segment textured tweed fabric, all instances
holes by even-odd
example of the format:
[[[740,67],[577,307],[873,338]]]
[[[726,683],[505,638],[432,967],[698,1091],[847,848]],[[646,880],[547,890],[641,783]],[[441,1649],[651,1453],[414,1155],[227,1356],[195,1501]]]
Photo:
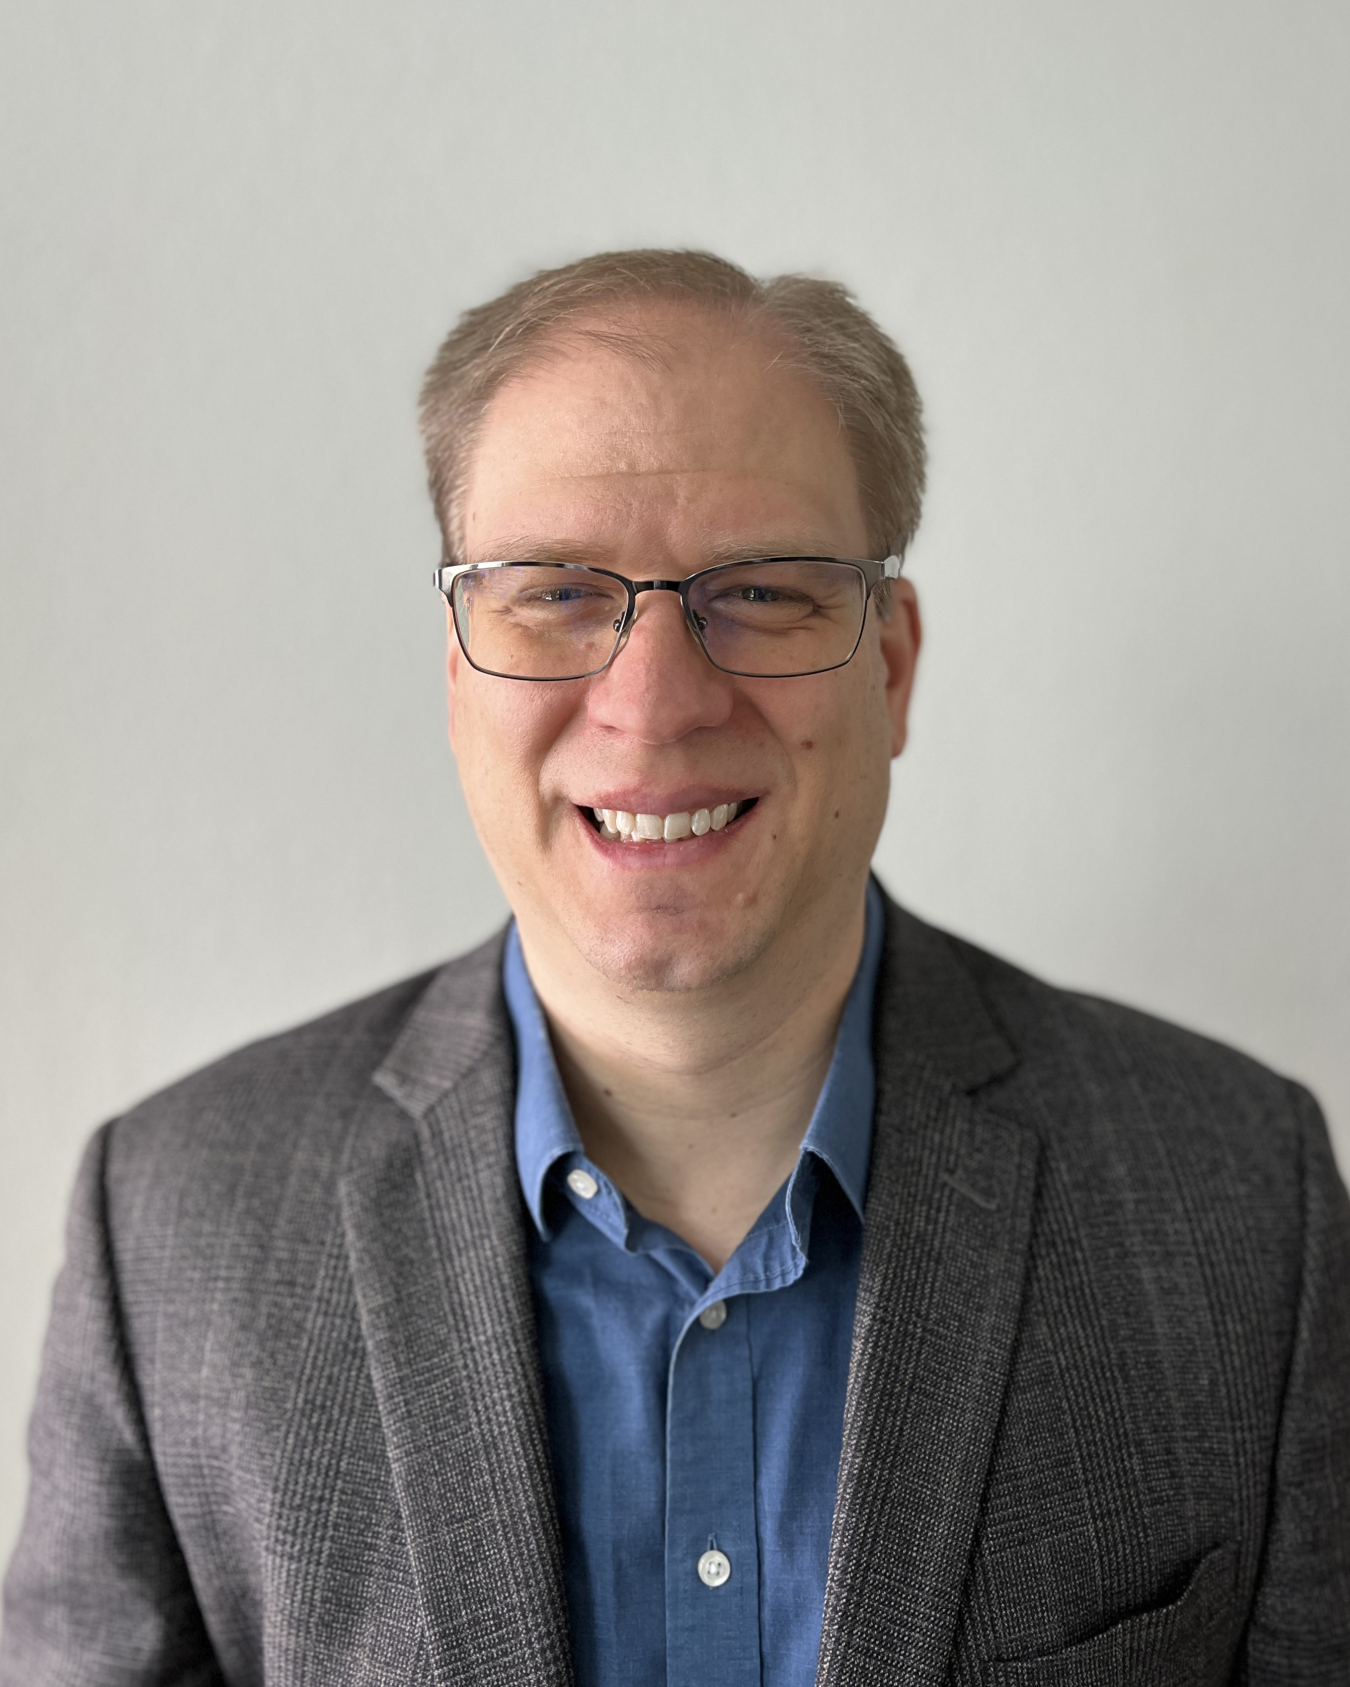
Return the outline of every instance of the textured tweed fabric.
[[[1307,1094],[1232,1052],[1124,1009],[1056,991],[890,907],[876,1015],[876,1132],[819,1674],[819,1683],[1059,1687],[1350,1684],[1350,1208]],[[31,1433],[32,1487],[27,1520],[6,1582],[0,1687],[338,1687],[567,1684],[572,1673],[512,1136],[514,1062],[496,942],[445,968],[226,1059],[103,1128],[80,1171]]]

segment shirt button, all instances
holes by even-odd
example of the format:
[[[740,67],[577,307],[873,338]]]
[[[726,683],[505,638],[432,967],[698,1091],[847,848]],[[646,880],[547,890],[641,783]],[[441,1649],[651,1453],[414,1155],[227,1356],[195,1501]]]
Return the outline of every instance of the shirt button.
[[[725,1300],[719,1300],[706,1307],[698,1316],[698,1321],[702,1327],[710,1331],[714,1331],[718,1329],[725,1323],[728,1313]],[[715,1554],[711,1556],[721,1556]]]
[[[566,1183],[573,1192],[584,1200],[590,1200],[597,1194],[599,1186],[596,1179],[583,1169],[577,1168],[567,1174]]]
[[[707,1587],[719,1587],[727,1581],[731,1574],[731,1565],[729,1560],[721,1551],[709,1550],[699,1558],[697,1568],[700,1579]]]

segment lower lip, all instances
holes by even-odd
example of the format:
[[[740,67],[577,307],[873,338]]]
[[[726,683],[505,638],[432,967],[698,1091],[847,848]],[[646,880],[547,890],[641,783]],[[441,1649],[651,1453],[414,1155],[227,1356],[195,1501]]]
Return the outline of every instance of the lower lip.
[[[633,843],[618,839],[606,839],[585,817],[580,809],[575,810],[577,822],[606,861],[618,867],[637,870],[699,865],[728,848],[760,812],[761,802],[719,831],[712,831],[675,842],[651,841]]]

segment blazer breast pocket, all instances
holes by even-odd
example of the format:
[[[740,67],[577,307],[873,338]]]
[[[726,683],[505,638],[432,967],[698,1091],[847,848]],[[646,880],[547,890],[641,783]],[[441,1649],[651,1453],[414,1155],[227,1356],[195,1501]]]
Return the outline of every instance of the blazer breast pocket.
[[[1017,1660],[995,1660],[984,1665],[984,1687],[1142,1687],[1221,1687],[1228,1679],[1237,1625],[1234,1619],[1235,1549],[1224,1544],[1209,1551],[1197,1564],[1182,1594],[1167,1604],[1132,1614],[1088,1639],[1051,1654]]]

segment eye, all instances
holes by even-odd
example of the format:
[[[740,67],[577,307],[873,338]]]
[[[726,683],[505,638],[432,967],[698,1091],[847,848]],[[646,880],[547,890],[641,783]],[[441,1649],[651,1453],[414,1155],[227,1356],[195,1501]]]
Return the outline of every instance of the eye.
[[[564,585],[543,589],[535,594],[536,601],[548,603],[561,603],[578,601],[592,594],[584,587],[573,585]]]
[[[600,604],[607,607],[613,600],[613,594],[586,581],[569,581],[537,584],[531,581],[517,586],[510,592],[509,601],[517,609],[545,610],[555,608],[575,609],[579,606]]]
[[[709,611],[733,614],[756,610],[773,611],[777,613],[810,614],[816,612],[820,606],[816,598],[807,592],[781,583],[743,581],[707,592],[706,602]]]

